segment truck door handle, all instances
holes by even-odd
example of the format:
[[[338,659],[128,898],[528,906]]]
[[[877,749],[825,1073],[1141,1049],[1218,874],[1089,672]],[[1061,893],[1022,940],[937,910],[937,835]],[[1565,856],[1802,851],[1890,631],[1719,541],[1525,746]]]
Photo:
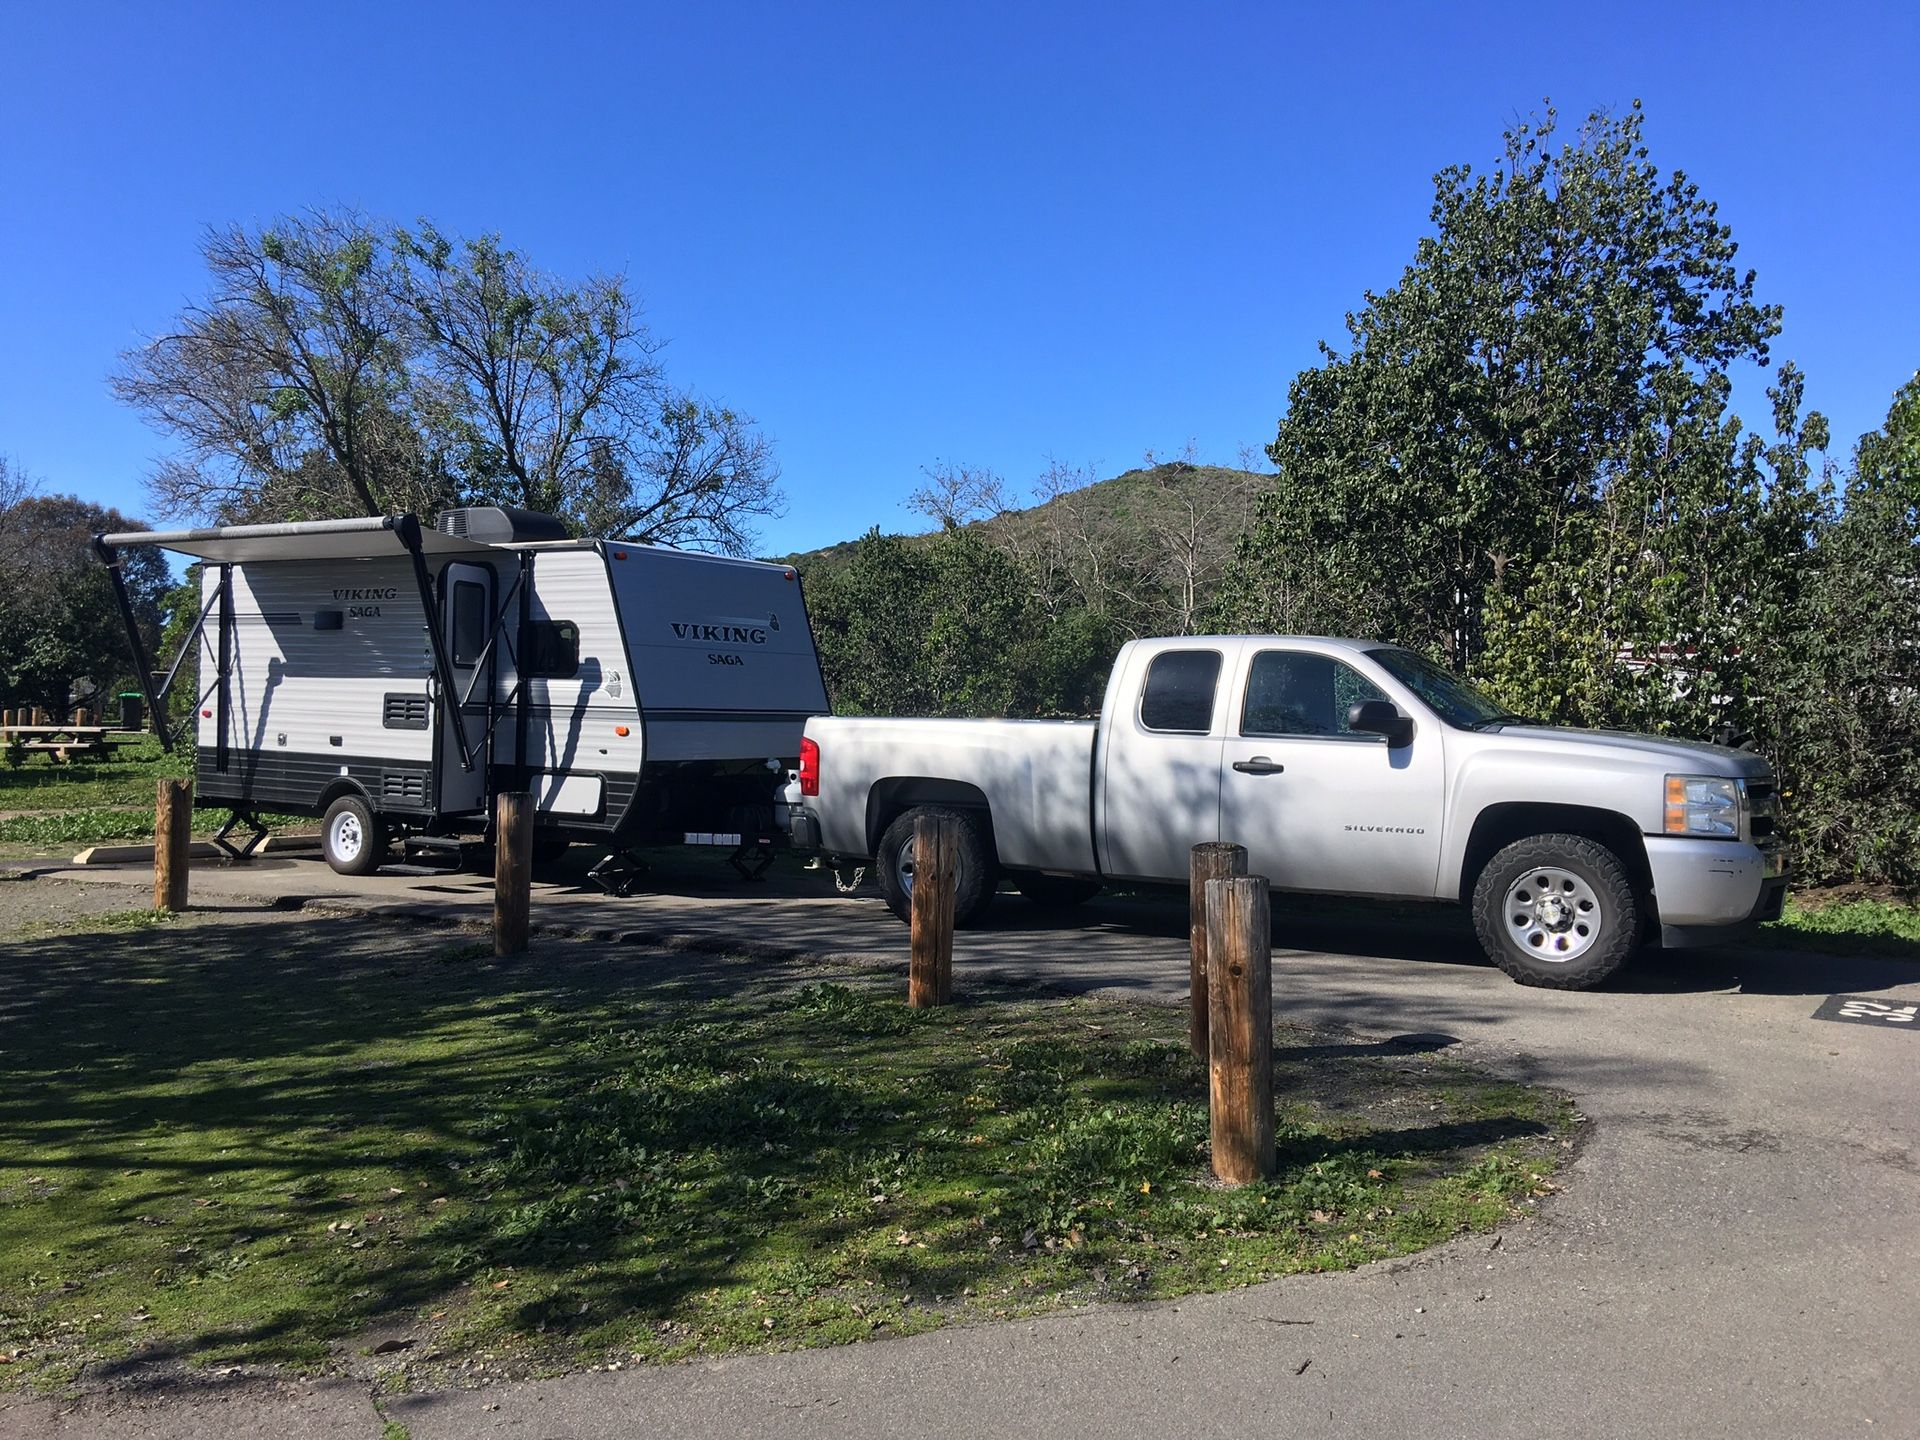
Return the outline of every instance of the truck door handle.
[[[1268,775],[1284,772],[1284,765],[1273,761],[1269,757],[1257,755],[1245,760],[1233,762],[1232,767],[1235,771],[1256,775]]]

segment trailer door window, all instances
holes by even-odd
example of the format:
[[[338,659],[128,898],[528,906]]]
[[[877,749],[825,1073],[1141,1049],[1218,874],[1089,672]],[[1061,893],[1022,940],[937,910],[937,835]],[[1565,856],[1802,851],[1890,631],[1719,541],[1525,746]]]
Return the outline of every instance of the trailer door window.
[[[476,582],[456,581],[453,588],[452,617],[452,664],[462,667],[470,667],[478,663],[486,645],[488,626],[486,586]]]
[[[1149,731],[1206,734],[1211,730],[1215,690],[1222,662],[1221,653],[1211,650],[1176,650],[1159,653],[1149,666],[1139,710],[1140,724]]]
[[[575,622],[560,620],[537,619],[530,622],[528,650],[525,672],[529,678],[561,679],[574,678],[579,670],[579,631]]]

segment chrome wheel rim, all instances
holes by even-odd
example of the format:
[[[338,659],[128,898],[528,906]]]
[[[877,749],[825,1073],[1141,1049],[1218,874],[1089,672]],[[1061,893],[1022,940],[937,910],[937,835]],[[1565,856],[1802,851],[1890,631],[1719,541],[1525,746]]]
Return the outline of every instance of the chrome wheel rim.
[[[329,843],[334,855],[343,861],[351,862],[359,856],[365,843],[365,834],[359,817],[351,811],[346,811],[335,817],[329,830]]]
[[[899,850],[896,860],[896,874],[902,893],[911,896],[913,884],[915,839],[910,838]]]
[[[1507,890],[1503,915],[1508,934],[1521,951],[1550,963],[1569,963],[1586,953],[1599,939],[1604,919],[1599,897],[1585,879],[1564,867],[1544,866],[1525,871]]]

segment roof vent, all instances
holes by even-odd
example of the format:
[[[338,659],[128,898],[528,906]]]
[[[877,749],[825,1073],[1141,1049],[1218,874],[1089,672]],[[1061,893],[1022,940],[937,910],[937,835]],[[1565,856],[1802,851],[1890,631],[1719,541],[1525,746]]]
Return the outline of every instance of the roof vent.
[[[554,516],[515,508],[487,506],[458,508],[439,512],[434,523],[439,532],[487,544],[565,540],[571,538],[565,524]]]

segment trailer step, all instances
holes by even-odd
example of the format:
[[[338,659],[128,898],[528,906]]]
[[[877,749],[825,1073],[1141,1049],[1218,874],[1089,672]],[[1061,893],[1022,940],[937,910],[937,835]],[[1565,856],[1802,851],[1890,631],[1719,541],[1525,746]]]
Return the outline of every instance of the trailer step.
[[[412,835],[405,837],[404,844],[408,849],[440,850],[462,850],[474,842],[453,836]]]

